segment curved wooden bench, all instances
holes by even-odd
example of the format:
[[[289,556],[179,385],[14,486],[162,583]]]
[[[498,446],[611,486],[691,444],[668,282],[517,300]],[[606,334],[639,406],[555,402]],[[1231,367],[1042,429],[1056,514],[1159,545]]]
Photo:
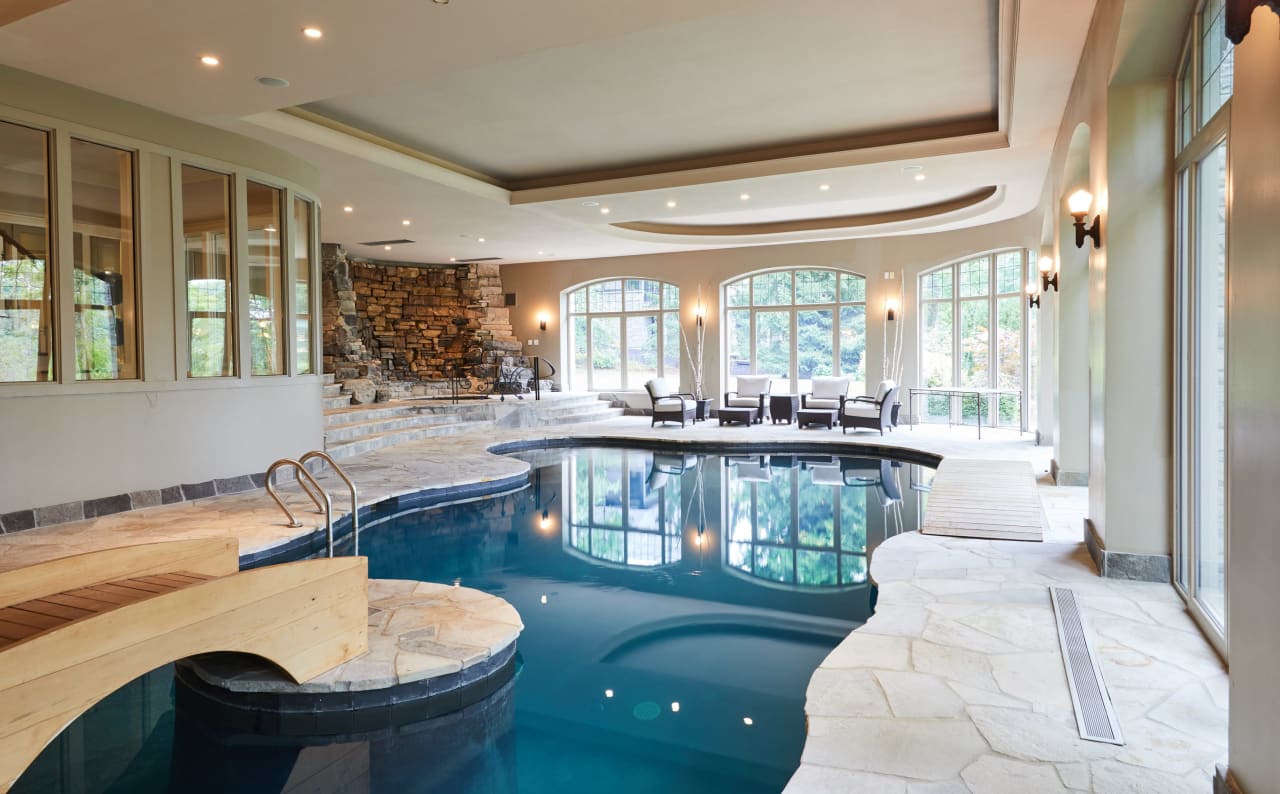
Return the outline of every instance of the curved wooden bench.
[[[308,680],[367,651],[367,560],[355,557],[304,561],[238,572],[238,548],[234,539],[217,538],[122,547],[62,558],[0,574],[0,792],[7,791],[46,745],[84,711],[128,682],[153,669],[191,655],[217,651],[243,652],[270,660],[297,682]]]

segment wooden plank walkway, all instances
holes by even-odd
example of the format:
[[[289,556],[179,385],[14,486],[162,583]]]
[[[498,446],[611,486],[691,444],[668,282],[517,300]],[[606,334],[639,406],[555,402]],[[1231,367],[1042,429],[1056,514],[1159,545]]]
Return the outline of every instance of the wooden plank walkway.
[[[1045,517],[1033,470],[1029,462],[949,459],[940,464],[927,500],[922,533],[927,534],[986,539],[1044,541]]]

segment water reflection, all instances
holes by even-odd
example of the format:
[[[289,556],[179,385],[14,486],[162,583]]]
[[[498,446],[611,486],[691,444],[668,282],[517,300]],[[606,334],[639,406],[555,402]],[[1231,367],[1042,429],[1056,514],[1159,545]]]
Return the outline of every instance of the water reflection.
[[[565,496],[562,538],[567,554],[596,564],[614,567],[654,569],[678,564],[693,554],[692,568],[702,570],[713,548],[726,572],[764,584],[797,589],[849,588],[868,583],[869,536],[872,544],[903,529],[902,464],[885,459],[836,456],[756,455],[714,456],[603,448],[560,452]]]

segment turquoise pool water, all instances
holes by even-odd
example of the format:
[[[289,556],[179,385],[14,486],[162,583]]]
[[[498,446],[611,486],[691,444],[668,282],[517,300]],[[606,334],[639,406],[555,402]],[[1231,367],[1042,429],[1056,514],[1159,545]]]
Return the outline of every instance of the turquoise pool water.
[[[920,508],[910,486],[925,470],[880,459],[785,455],[717,456],[602,448],[578,448],[525,453],[535,470],[529,486],[511,493],[423,511],[388,502],[365,520],[360,549],[370,557],[370,576],[452,582],[498,594],[516,606],[527,626],[519,641],[520,670],[510,684],[486,700],[445,717],[368,734],[298,740],[226,734],[173,710],[172,670],[160,669],[120,690],[71,726],[20,780],[14,792],[465,792],[779,792],[798,764],[804,737],[804,692],[810,675],[827,653],[874,610],[875,592],[867,576],[867,556],[883,538],[914,526]]]

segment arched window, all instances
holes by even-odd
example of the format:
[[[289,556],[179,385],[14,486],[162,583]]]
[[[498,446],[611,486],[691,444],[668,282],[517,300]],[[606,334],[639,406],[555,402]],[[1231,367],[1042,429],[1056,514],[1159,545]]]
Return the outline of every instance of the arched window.
[[[570,362],[568,384],[571,390],[595,391],[625,389],[641,390],[648,379],[659,377],[670,378],[672,388],[678,388],[680,371],[679,289],[675,285],[650,279],[625,278],[593,282],[565,292],[567,346]]]
[[[749,374],[775,375],[788,381],[790,391],[808,391],[813,376],[840,375],[851,377],[855,391],[866,387],[866,282],[864,276],[828,268],[796,268],[762,272],[725,283],[723,288],[725,388],[732,389],[735,376]]]
[[[1026,399],[1028,387],[1027,300],[1023,290],[1031,274],[1028,252],[1021,248],[985,254],[936,268],[919,275],[919,385],[926,387],[947,387],[1019,389]],[[967,396],[957,403],[944,395],[926,398],[915,408],[923,419],[976,421],[978,400]],[[1001,395],[997,400],[982,403],[987,412],[983,423],[1019,426],[1019,399],[1014,395]]]

